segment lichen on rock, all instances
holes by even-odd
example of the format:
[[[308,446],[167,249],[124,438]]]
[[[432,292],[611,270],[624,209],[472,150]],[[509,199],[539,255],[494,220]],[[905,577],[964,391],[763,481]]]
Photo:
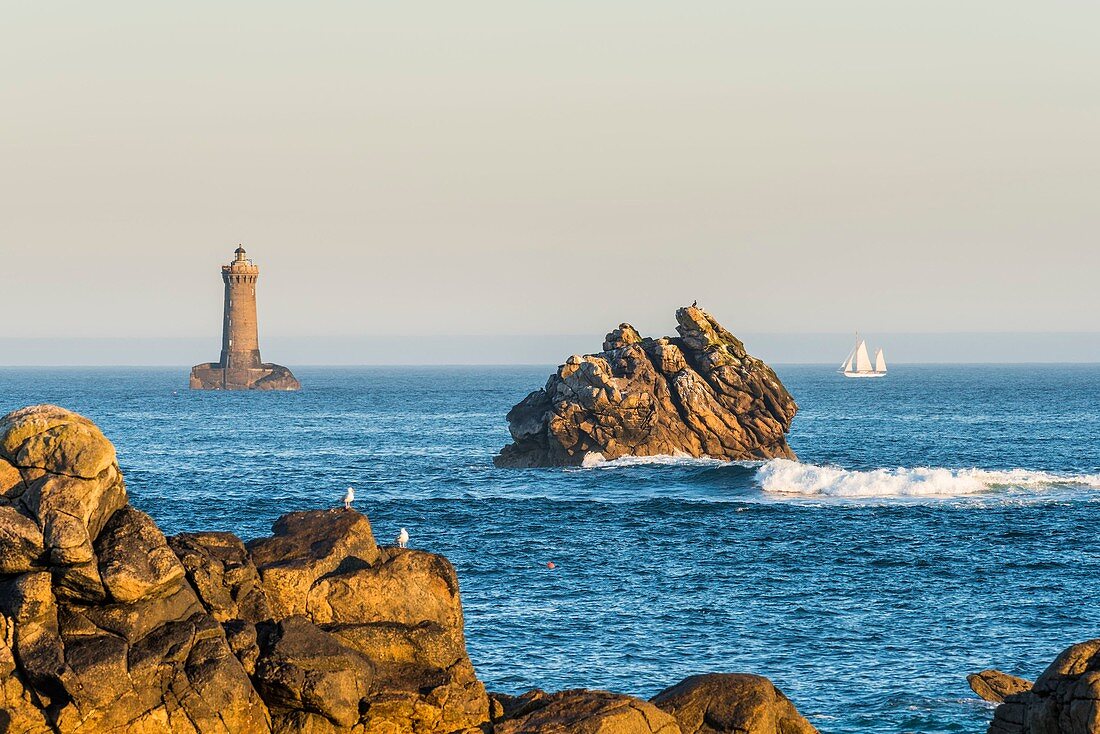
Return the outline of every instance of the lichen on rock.
[[[545,387],[528,395],[507,414],[513,442],[503,448],[494,463],[506,467],[566,466],[582,464],[588,455],[611,459],[627,456],[680,455],[738,460],[795,457],[785,438],[798,407],[770,366],[748,354],[743,344],[700,307],[688,306],[676,311],[678,337],[644,338],[630,325],[624,323],[607,335],[600,354],[571,356],[548,380]]]

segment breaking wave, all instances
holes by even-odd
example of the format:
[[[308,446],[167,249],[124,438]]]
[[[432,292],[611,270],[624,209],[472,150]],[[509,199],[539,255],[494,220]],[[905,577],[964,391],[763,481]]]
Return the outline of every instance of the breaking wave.
[[[1019,499],[1030,497],[1037,499],[1100,490],[1100,474],[1059,473],[1026,469],[990,470],[975,468],[903,467],[859,470],[780,459],[761,461],[732,461],[686,455],[628,456],[610,460],[595,452],[585,456],[580,468],[565,471],[625,470],[642,473],[641,478],[651,482],[673,482],[660,491],[675,494],[687,493],[709,499],[728,500],[734,493],[743,500],[762,495],[777,500],[781,498],[841,498],[859,499],[980,497],[986,495],[1005,495]],[[631,496],[638,495],[638,484],[631,484]],[[616,485],[600,483],[603,492]],[[670,475],[665,472],[679,469],[678,473]],[[662,472],[646,472],[646,468]]]
[[[639,466],[699,466],[703,467],[728,465],[732,462],[726,460],[708,457],[693,457],[687,454],[641,456],[625,456],[610,460],[606,459],[600,452],[589,452],[584,456],[581,466],[585,468],[615,468]]]
[[[978,469],[954,469],[922,467],[866,470],[848,470],[837,467],[808,464],[782,459],[774,459],[757,469],[756,480],[765,493],[829,497],[952,497],[982,494],[1002,488],[1023,489],[1039,489],[1049,487],[1069,487],[1100,489],[1100,475],[1059,474],[1021,469],[994,471]]]

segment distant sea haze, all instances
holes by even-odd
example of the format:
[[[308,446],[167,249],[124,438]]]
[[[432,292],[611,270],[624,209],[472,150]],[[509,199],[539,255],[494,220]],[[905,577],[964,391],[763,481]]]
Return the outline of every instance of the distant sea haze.
[[[599,352],[604,334],[542,335],[498,335],[265,336],[261,331],[260,338],[265,358],[289,365],[445,365],[449,364],[548,365],[561,364],[570,354]],[[870,344],[883,347],[889,365],[920,363],[1079,363],[1100,362],[1100,332],[1006,332],[888,333],[862,332]],[[162,338],[0,337],[0,366],[187,366],[217,357],[220,346],[218,333],[208,337]],[[854,333],[762,333],[738,332],[751,354],[778,364],[840,364],[854,342]]]

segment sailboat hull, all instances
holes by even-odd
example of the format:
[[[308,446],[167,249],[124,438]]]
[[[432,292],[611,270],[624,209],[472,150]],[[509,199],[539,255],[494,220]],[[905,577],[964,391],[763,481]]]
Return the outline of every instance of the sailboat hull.
[[[876,378],[885,377],[887,373],[885,372],[850,372],[846,371],[842,373],[845,377],[852,378]]]

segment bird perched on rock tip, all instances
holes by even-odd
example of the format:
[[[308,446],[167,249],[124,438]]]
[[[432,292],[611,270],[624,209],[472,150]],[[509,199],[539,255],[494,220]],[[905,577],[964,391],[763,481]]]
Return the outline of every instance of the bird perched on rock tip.
[[[698,300],[693,300],[692,306],[693,308],[698,306],[697,301]]]
[[[409,534],[406,529],[402,527],[396,539],[397,546],[401,548],[406,548],[409,540]]]
[[[352,502],[354,501],[355,497],[354,491],[353,487],[349,486],[346,491],[343,501],[345,509],[351,509]]]

